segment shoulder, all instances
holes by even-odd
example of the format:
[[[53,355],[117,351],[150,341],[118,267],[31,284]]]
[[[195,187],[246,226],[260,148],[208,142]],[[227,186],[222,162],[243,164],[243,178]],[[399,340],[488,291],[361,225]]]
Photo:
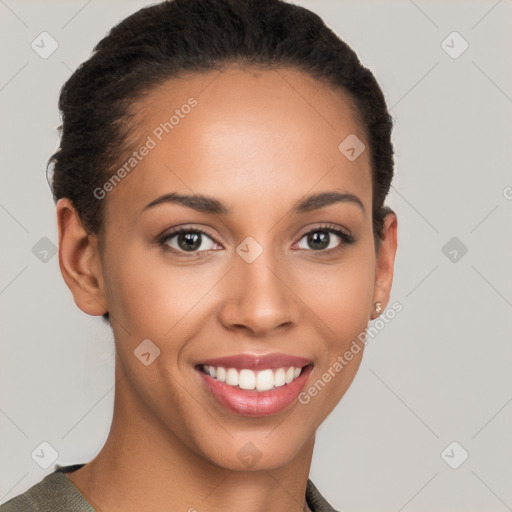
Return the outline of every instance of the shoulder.
[[[78,490],[65,475],[64,472],[57,470],[50,474],[21,494],[9,500],[0,506],[0,512],[95,512]]]
[[[339,512],[332,507],[322,495],[310,479],[308,479],[306,490],[306,499],[309,506],[312,512]]]

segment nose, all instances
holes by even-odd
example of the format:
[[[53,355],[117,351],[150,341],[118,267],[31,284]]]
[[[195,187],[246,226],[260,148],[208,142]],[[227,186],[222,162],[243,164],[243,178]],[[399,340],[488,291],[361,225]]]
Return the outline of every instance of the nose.
[[[265,251],[253,262],[249,263],[238,257],[230,274],[230,280],[226,284],[229,290],[224,300],[220,313],[220,319],[225,328],[229,330],[247,330],[251,335],[260,337],[296,325],[300,316],[299,300],[293,292],[293,283],[290,282],[289,273],[283,271],[272,257],[269,251]]]

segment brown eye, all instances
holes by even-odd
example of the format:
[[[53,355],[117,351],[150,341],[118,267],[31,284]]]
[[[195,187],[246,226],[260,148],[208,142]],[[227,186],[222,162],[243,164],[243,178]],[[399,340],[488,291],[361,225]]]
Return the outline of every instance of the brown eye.
[[[190,253],[208,251],[216,248],[218,244],[208,235],[203,231],[196,229],[190,229],[180,229],[166,235],[160,240],[159,244],[170,250],[177,252],[188,252]]]
[[[311,233],[307,235],[307,242],[310,248],[317,250],[322,250],[328,248],[330,242],[331,234],[326,231],[316,231],[318,232]]]
[[[339,249],[346,245],[353,243],[356,240],[352,236],[340,230],[332,228],[316,228],[303,235],[303,236],[299,242],[298,248],[303,249],[312,250],[317,252],[322,251],[329,252],[333,250]],[[301,245],[302,240],[305,240],[305,244]]]

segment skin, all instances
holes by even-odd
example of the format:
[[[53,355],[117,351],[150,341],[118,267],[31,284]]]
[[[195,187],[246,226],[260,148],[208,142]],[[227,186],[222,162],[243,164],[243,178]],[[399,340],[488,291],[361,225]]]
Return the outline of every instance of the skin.
[[[151,132],[192,96],[199,103],[106,198],[106,240],[102,247],[97,236],[87,234],[68,198],[57,202],[60,269],[78,307],[91,316],[110,312],[116,347],[116,386],[113,423],[107,440],[99,454],[83,468],[67,475],[97,510],[105,511],[214,511],[283,512],[307,510],[305,495],[316,431],[350,387],[361,361],[363,350],[307,404],[296,402],[284,412],[261,418],[237,416],[217,404],[203,385],[193,365],[203,359],[241,353],[283,352],[312,359],[314,367],[306,388],[328,370],[376,315],[374,302],[388,305],[397,243],[397,218],[392,212],[386,216],[381,247],[375,252],[371,212],[372,188],[368,142],[346,95],[293,69],[260,70],[233,68],[167,81],[134,105],[137,123],[132,140],[140,146]],[[159,235],[179,225],[206,229],[212,239],[203,236],[204,258],[183,250],[180,258],[155,243]],[[232,211],[228,215],[199,212],[182,205],[167,203],[142,211],[146,205],[164,193],[205,194],[221,201]],[[306,195],[327,191],[343,191],[356,195],[364,205],[364,212],[355,202],[340,202],[300,214],[292,213],[291,206]],[[349,246],[332,233],[329,247],[343,247],[331,255],[308,244],[305,233],[327,222],[357,237]],[[352,163],[337,148],[347,135],[355,134],[368,148]],[[250,235],[263,247],[263,254],[249,264],[235,252],[238,245]],[[160,350],[160,356],[146,367],[133,353],[143,339],[150,339]],[[262,458],[249,469],[236,454],[248,442],[254,443]],[[176,236],[166,244],[178,248]]]

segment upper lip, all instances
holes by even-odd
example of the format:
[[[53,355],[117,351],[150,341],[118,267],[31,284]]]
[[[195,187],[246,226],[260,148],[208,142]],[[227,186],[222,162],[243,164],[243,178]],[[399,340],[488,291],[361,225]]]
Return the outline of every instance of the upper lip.
[[[313,363],[309,359],[282,353],[271,353],[263,355],[249,354],[239,354],[209,359],[201,361],[199,365],[213,366],[217,367],[219,366],[227,368],[244,369],[258,370],[274,368],[289,367],[301,368]]]

